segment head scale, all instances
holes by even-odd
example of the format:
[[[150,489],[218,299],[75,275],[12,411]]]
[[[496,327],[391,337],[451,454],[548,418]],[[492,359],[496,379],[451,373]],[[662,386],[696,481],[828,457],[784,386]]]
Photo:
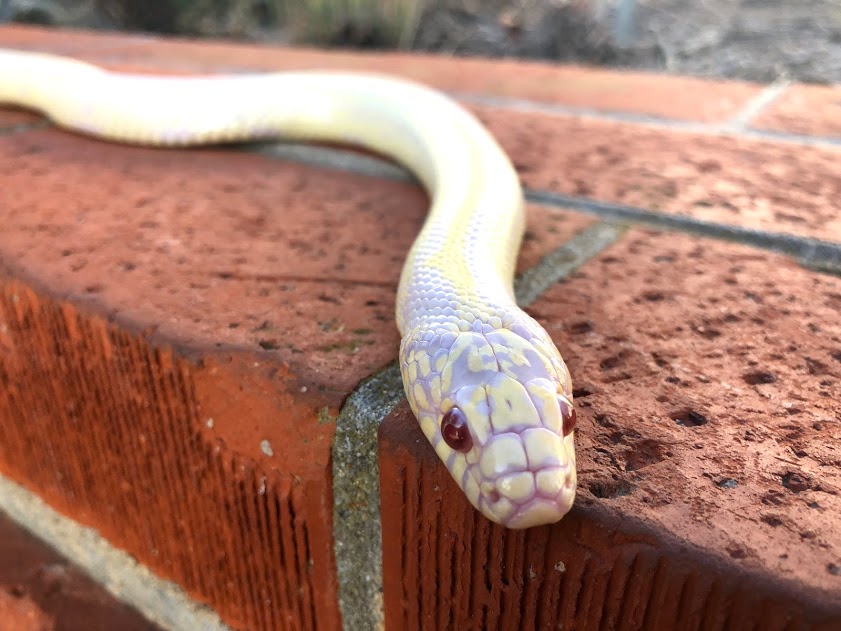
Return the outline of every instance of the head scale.
[[[558,521],[570,508],[575,495],[576,479],[573,439],[576,416],[573,406],[569,373],[554,345],[541,327],[524,313],[508,327],[463,331],[442,329],[430,332],[417,329],[405,337],[401,349],[401,366],[408,399],[430,443],[474,506],[493,521],[517,529]]]

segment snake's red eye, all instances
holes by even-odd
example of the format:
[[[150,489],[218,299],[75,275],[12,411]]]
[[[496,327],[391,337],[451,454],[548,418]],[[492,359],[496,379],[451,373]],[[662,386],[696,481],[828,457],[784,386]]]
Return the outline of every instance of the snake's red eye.
[[[457,407],[451,407],[444,415],[441,422],[441,427],[442,435],[446,444],[454,450],[465,453],[469,451],[472,447],[472,439],[469,430],[465,414]]]
[[[562,432],[564,437],[572,433],[575,428],[577,415],[575,410],[571,403],[570,403],[563,397],[559,397],[560,410],[562,418]]]

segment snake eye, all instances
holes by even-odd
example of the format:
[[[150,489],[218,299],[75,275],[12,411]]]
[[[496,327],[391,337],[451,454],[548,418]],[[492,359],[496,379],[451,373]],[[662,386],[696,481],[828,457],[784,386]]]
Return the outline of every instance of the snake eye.
[[[444,415],[441,422],[441,427],[442,435],[446,444],[454,450],[464,453],[468,452],[472,447],[472,439],[469,430],[465,414],[457,407],[451,407]]]
[[[562,418],[562,431],[564,438],[574,431],[577,417],[575,409],[572,405],[566,398],[561,396],[559,398],[560,410]]]

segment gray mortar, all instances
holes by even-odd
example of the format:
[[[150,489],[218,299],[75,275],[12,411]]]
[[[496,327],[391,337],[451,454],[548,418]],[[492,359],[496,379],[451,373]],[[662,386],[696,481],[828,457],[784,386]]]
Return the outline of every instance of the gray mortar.
[[[841,244],[817,239],[781,233],[775,233],[731,225],[709,222],[682,215],[658,213],[631,206],[600,202],[596,200],[544,191],[525,190],[526,199],[534,203],[554,207],[574,210],[595,215],[605,220],[647,225],[661,229],[743,244],[793,257],[803,266],[826,273],[841,274]]]
[[[379,425],[393,410],[404,397],[400,371],[396,361],[382,371],[367,379],[349,396],[338,417],[332,451],[332,468],[334,503],[334,543],[338,580],[338,598],[344,629],[353,630],[384,629],[380,501],[377,434]]]
[[[381,159],[360,154],[349,150],[333,149],[311,145],[292,143],[264,143],[256,145],[247,146],[243,148],[268,156],[321,168],[334,169],[372,177],[401,181],[416,181],[411,173],[399,166]]]
[[[0,136],[12,135],[28,131],[43,129],[51,126],[51,124],[48,120],[44,119],[33,122],[14,124],[10,124],[0,127]]]
[[[6,478],[0,475],[0,509],[14,521],[44,541],[73,563],[82,569],[116,598],[133,606],[146,618],[163,628],[173,631],[231,631],[212,610],[194,601],[176,584],[159,578],[125,552],[114,547],[93,529],[85,527],[55,511],[36,495]]]

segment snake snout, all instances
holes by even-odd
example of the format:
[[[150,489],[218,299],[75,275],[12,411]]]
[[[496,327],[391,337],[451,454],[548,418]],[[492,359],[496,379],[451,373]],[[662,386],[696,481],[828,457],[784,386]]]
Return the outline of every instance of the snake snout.
[[[518,433],[507,433],[492,437],[484,447],[476,472],[480,480],[480,509],[492,520],[513,528],[523,528],[558,521],[571,507],[575,494],[576,478],[574,460],[569,450],[572,437],[561,438],[557,433],[544,428],[531,428]]]
[[[575,473],[573,467],[543,467],[536,472],[524,471],[504,476],[495,481],[485,481],[482,485],[480,508],[490,519],[511,528],[522,528],[553,523],[561,519],[571,508],[575,494]]]

